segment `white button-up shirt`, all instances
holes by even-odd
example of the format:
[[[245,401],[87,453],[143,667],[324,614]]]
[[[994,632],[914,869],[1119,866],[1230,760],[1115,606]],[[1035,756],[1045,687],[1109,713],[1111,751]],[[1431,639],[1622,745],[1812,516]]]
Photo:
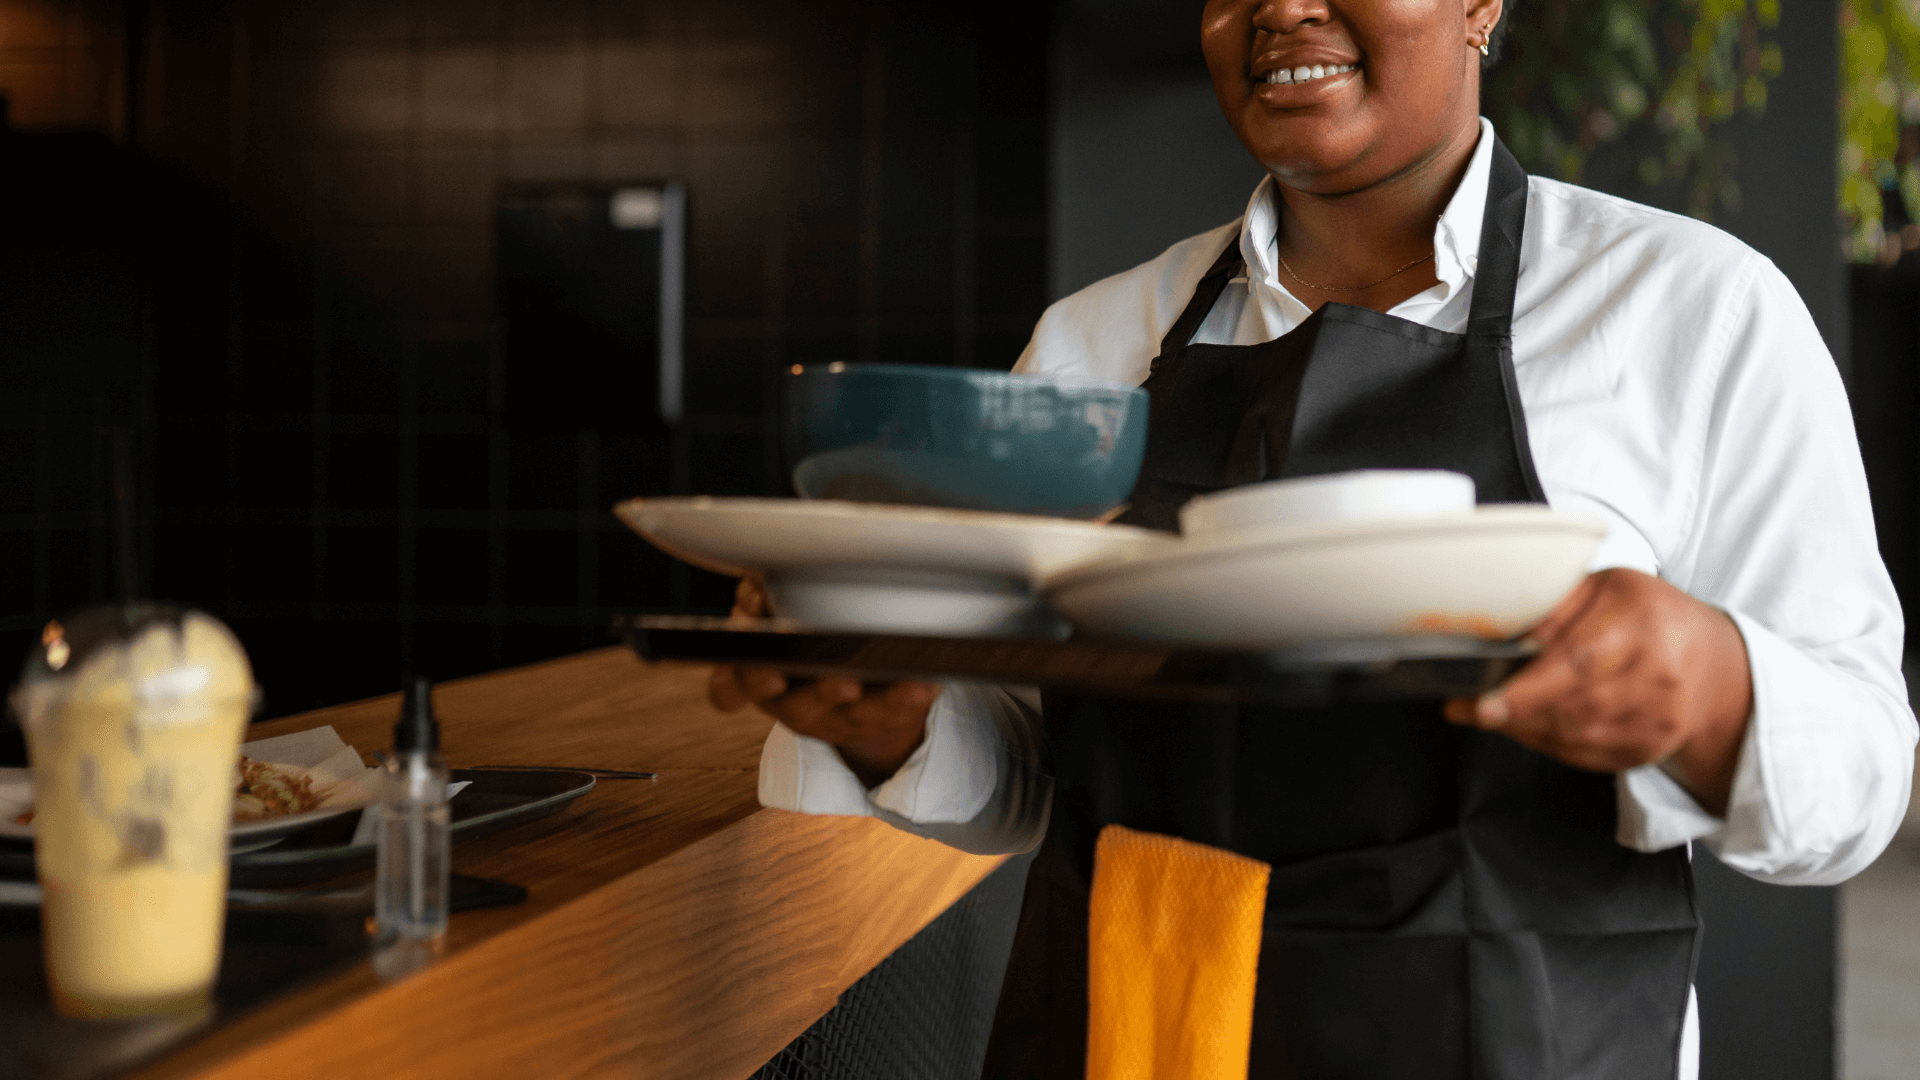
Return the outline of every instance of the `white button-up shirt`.
[[[1798,295],[1771,262],[1713,226],[1538,176],[1530,179],[1513,326],[1516,374],[1537,472],[1552,507],[1604,519],[1611,528],[1593,567],[1631,567],[1657,576],[1730,614],[1745,638],[1755,702],[1726,817],[1710,815],[1655,765],[1618,775],[1618,842],[1653,852],[1698,839],[1737,870],[1779,884],[1834,884],[1865,868],[1888,844],[1908,803],[1917,733],[1900,668],[1904,628],[1897,598],[1878,554],[1867,488],[1845,394],[1831,357]],[[1283,284],[1275,251],[1280,209],[1270,179],[1255,189],[1243,219],[1176,244],[1154,260],[1082,290],[1046,310],[1015,372],[1142,383],[1160,342],[1221,250],[1236,239],[1247,272],[1233,280],[1195,334],[1199,343],[1251,345],[1287,334],[1311,313]],[[1009,707],[1000,690],[954,685],[935,702],[925,742],[891,780],[867,792],[829,746],[776,726],[762,754],[760,792],[763,804],[814,813],[873,814],[919,824],[974,821],[993,799],[996,710]],[[1484,120],[1481,141],[1434,234],[1436,286],[1404,301],[1389,314],[1452,333],[1466,328],[1494,141]]]

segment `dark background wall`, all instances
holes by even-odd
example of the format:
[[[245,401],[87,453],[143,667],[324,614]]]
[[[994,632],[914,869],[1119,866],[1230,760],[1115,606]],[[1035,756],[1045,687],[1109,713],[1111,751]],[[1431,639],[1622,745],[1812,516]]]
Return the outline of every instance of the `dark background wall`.
[[[447,678],[606,644],[616,611],[725,609],[731,583],[678,566],[622,529],[607,511],[621,497],[662,493],[788,494],[771,426],[777,374],[789,364],[850,359],[1009,366],[1046,300],[1046,33],[1046,5],[1030,6],[1012,28],[998,11],[912,3],[709,4],[693,0],[306,0],[0,0],[0,90],[11,102],[0,224],[0,556],[20,572],[0,577],[0,664],[17,655],[51,613],[117,596],[108,484],[114,444],[127,447],[138,511],[135,557],[148,592],[202,606],[230,621],[252,653],[271,715],[389,691],[404,667]],[[689,206],[685,419],[663,426],[645,399],[626,408],[565,356],[504,349],[494,282],[494,214],[500,192],[518,185],[684,182]],[[581,384],[534,401],[523,388],[570,377]]]
[[[1069,0],[1056,47],[1054,162],[1050,197],[1054,226],[1050,284],[1056,297],[1152,257],[1174,241],[1240,216],[1260,174],[1218,112],[1197,44],[1195,6],[1136,0]],[[1704,1080],[1807,1080],[1835,1075],[1837,891],[1829,888],[1782,888],[1753,882],[1696,849],[1696,880],[1706,928],[1698,973]],[[1715,221],[1774,260],[1798,288],[1845,373],[1848,369],[1847,312],[1835,214],[1837,9],[1831,0],[1782,5],[1783,74],[1771,88],[1765,117],[1736,119],[1722,130],[1739,157],[1742,206]],[[1854,386],[1875,487],[1884,545],[1902,583],[1906,582],[1906,513],[1915,448],[1911,340],[1894,327],[1882,335],[1897,351],[1857,360],[1871,386]],[[1645,188],[1632,178],[1637,146],[1597,156],[1587,182],[1628,198],[1684,211],[1684,191]]]
[[[1218,108],[1198,47],[1199,5],[1126,0],[1116,6],[1079,0],[1066,5],[1054,54],[1053,153],[1049,200],[1053,241],[1048,280],[1055,299],[1156,256],[1173,242],[1229,222],[1241,214],[1263,173],[1239,143]]]

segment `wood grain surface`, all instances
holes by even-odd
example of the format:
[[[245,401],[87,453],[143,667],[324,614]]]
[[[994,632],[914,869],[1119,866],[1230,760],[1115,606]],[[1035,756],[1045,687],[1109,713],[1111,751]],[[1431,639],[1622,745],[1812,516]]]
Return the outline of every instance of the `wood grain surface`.
[[[612,649],[442,685],[436,695],[449,765],[554,765],[659,771],[658,781],[607,779],[562,814],[456,846],[455,870],[526,886],[526,903],[453,915],[445,953],[430,969],[384,984],[365,962],[280,997],[139,1072],[139,1078],[256,1078],[746,1077],[832,1006],[840,993],[993,870],[1001,860],[967,855],[866,819],[818,817],[762,809],[756,799],[758,755],[770,722],[749,711],[722,715],[705,703],[705,668],[646,663]],[[397,694],[258,725],[250,739],[329,724],[364,753],[389,745]]]

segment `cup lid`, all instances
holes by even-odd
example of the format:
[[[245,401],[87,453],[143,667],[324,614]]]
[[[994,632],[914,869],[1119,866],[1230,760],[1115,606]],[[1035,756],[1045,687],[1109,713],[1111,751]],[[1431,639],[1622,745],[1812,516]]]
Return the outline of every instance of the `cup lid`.
[[[95,698],[101,702],[216,701],[254,698],[256,691],[245,651],[225,623],[202,611],[155,603],[134,603],[85,609],[48,621],[26,658],[12,700],[21,720],[30,722],[52,704]]]

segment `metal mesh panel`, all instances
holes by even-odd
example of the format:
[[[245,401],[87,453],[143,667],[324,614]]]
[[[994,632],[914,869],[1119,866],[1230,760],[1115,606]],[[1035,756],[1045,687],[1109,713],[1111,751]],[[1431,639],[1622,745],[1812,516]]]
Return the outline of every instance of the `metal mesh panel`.
[[[753,1075],[753,1080],[976,1080],[980,1075],[1000,990],[1019,915],[1031,853],[1008,861],[840,996],[839,1003]]]

